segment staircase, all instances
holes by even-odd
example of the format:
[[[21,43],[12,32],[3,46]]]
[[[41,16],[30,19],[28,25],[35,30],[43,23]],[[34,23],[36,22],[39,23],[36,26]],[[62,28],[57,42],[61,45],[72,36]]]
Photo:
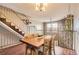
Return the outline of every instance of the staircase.
[[[17,28],[18,29],[14,28],[17,27],[15,25],[11,25],[11,22],[7,22],[5,18],[0,18],[1,23],[2,22],[13,30],[20,34],[20,35],[24,36],[24,33]]]

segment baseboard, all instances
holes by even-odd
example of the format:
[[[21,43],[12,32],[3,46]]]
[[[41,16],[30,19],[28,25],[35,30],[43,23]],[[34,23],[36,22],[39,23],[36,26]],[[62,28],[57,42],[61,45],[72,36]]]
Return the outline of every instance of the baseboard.
[[[12,45],[4,46],[1,48],[0,49],[4,49],[16,46],[24,43],[20,42],[20,43],[16,43]]]

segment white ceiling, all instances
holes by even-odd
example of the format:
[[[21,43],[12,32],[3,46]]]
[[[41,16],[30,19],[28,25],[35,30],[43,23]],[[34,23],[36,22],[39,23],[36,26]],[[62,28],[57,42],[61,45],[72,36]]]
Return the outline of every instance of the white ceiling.
[[[63,3],[64,4],[60,3],[48,3],[48,5],[45,12],[36,11],[35,8],[35,4],[33,3],[9,3],[7,4],[0,4],[1,5],[3,5],[13,9],[17,11],[25,14],[31,17],[31,20],[37,22],[46,22],[50,21],[50,17],[51,17],[53,22],[54,21],[60,20],[65,17],[68,13],[68,8],[69,4],[65,3],[67,4]],[[76,4],[71,4],[71,13],[74,13],[74,11]]]

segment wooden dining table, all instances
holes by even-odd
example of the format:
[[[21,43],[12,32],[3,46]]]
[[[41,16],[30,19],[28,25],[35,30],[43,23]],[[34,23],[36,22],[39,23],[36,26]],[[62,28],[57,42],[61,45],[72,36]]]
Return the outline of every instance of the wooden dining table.
[[[31,49],[31,53],[32,55],[32,50],[35,50],[36,54],[38,54],[38,50],[40,47],[41,46],[44,44],[44,39],[41,37],[37,37],[33,38],[27,38],[29,39],[25,38],[21,39],[22,42],[26,44],[26,55],[27,53],[27,48],[30,47]]]
[[[45,39],[41,38],[36,37],[36,38],[27,39],[25,38],[20,41],[22,41],[26,43],[34,46],[38,48],[39,47],[43,44],[44,44],[44,40]]]
[[[43,35],[45,36],[37,37],[29,38],[23,37],[25,38],[21,39],[21,43],[22,42],[26,44],[26,55],[27,53],[27,48],[30,47],[31,49],[31,50],[35,50],[35,51],[38,56],[38,49],[42,46],[44,45],[45,41],[46,40],[50,42],[52,41],[51,38],[55,39],[53,38],[55,38],[54,34],[53,36],[47,35]],[[49,46],[50,50],[49,52],[51,53],[51,42],[50,44],[50,48]],[[31,51],[31,52],[32,52],[33,51]]]

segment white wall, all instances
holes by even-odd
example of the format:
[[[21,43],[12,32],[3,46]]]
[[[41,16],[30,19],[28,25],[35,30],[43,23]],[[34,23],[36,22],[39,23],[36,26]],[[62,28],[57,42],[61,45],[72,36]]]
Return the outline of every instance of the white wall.
[[[75,11],[74,16],[75,14],[74,21],[74,48],[76,51],[78,55],[79,53],[79,4],[76,4]]]
[[[31,33],[36,33],[37,35],[37,33],[41,35],[43,34],[43,23],[41,22],[32,21],[32,24],[28,25],[31,26],[35,26],[35,28],[32,28],[30,29]],[[41,27],[42,30],[40,30]]]

